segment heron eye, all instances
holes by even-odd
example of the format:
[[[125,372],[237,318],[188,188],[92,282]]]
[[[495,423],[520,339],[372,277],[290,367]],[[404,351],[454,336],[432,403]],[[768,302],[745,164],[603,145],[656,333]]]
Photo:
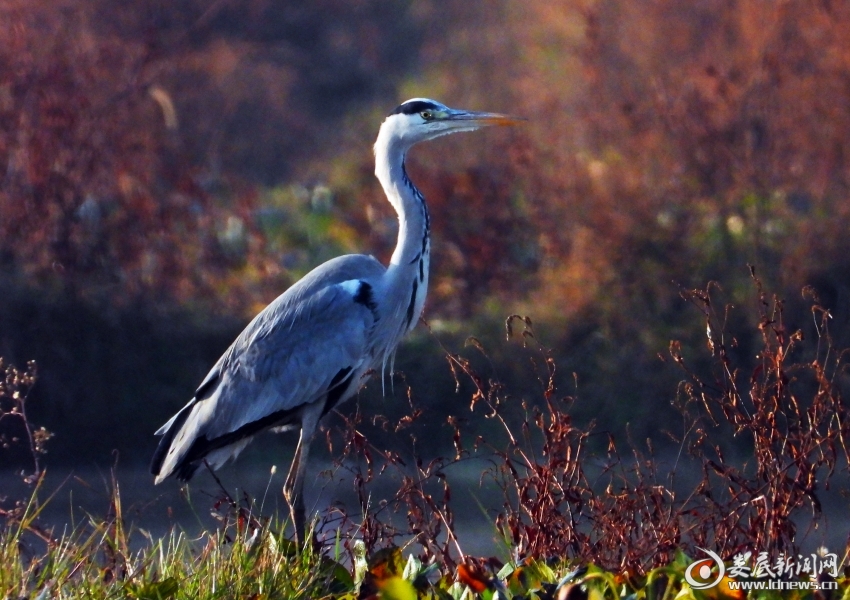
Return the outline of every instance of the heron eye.
[[[433,119],[434,117],[432,112],[428,110],[427,110],[420,112],[420,116],[425,120],[428,121]]]

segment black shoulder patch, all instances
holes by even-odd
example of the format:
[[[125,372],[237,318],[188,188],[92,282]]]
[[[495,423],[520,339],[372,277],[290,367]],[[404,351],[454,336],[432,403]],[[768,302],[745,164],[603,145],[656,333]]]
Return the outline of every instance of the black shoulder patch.
[[[376,313],[377,305],[374,299],[372,286],[368,282],[361,281],[357,292],[353,298],[354,302],[367,307],[373,314]]]
[[[403,103],[390,113],[390,115],[399,114],[404,114],[409,115],[416,114],[425,110],[438,110],[441,108],[432,102],[420,100],[416,100]]]

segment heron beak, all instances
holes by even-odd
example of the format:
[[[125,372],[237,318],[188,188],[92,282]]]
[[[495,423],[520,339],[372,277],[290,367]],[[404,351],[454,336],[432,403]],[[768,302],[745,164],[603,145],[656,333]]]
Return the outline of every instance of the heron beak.
[[[498,113],[466,111],[453,111],[446,116],[444,121],[455,122],[460,126],[472,126],[476,127],[487,126],[511,126],[523,123],[526,119]]]

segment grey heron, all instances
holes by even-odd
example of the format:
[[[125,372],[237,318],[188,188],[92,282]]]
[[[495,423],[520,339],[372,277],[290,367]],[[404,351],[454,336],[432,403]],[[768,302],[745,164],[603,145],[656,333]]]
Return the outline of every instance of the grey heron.
[[[436,101],[417,97],[401,104],[383,120],[375,145],[375,173],[399,218],[398,241],[387,268],[370,255],[340,256],[317,267],[259,312],[208,373],[189,402],[155,433],[162,437],[150,465],[157,484],[172,475],[187,482],[203,462],[215,469],[237,454],[262,430],[283,431],[300,427],[300,437],[283,491],[292,511],[296,536],[302,541],[305,520],[302,490],[311,442],[321,417],[359,391],[367,373],[380,367],[382,375],[393,362],[397,344],[417,324],[427,293],[430,249],[430,218],[424,198],[405,173],[405,155],[414,144],[452,133],[474,130],[487,125],[513,125],[518,119],[501,114],[452,109]]]

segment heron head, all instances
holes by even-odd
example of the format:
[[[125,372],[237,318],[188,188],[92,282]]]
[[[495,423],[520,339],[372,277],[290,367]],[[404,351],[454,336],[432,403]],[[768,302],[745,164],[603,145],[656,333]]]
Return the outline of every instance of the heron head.
[[[436,101],[423,98],[415,98],[406,101],[389,114],[381,128],[381,135],[385,133],[408,147],[416,143],[452,133],[475,130],[485,126],[498,125],[515,125],[523,120],[499,113],[477,112],[450,108]]]

